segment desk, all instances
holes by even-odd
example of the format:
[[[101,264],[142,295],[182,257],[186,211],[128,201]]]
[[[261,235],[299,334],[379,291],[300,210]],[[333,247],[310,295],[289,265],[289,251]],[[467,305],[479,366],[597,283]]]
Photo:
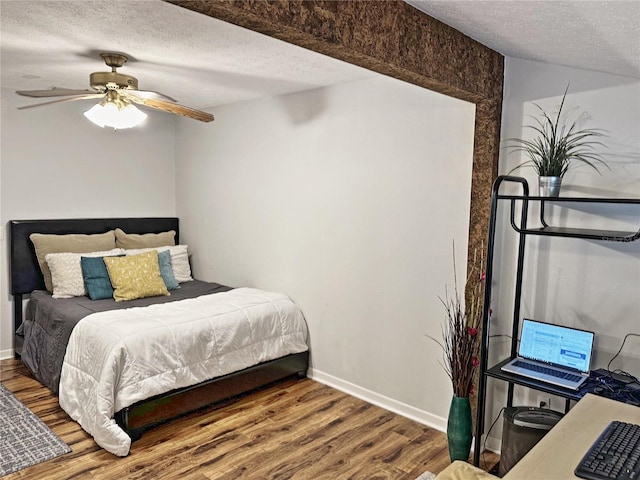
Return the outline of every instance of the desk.
[[[586,452],[610,421],[617,420],[633,423],[640,424],[640,407],[626,404],[591,394],[586,394],[564,417],[504,476],[504,480],[552,480],[577,479],[573,471]]]

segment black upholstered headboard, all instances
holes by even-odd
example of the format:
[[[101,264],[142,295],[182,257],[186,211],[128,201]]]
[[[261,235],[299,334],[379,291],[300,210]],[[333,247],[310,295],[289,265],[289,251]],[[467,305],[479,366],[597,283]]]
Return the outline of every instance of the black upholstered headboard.
[[[164,217],[160,218],[117,218],[93,219],[28,220],[10,220],[10,290],[12,295],[19,295],[26,294],[38,289],[44,289],[44,280],[37,261],[34,247],[29,237],[33,233],[56,234],[90,234],[103,233],[116,228],[120,228],[128,233],[157,233],[170,230],[176,230],[176,244],[179,240],[178,218],[172,217]]]

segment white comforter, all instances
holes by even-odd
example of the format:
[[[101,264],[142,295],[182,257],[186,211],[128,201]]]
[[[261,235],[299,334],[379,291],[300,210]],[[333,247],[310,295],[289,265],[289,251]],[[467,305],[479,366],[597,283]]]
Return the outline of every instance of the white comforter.
[[[101,447],[118,456],[126,456],[132,440],[113,420],[115,412],[140,400],[178,388],[191,385],[252,366],[262,362],[307,350],[307,327],[300,309],[286,295],[241,287],[227,292],[157,305],[96,313],[87,316],[76,325],[70,337],[61,374],[59,400],[61,407],[89,433]]]

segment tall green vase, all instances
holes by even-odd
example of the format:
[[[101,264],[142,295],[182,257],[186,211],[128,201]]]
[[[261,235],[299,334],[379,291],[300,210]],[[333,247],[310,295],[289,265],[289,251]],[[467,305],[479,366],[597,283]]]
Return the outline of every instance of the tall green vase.
[[[450,408],[447,425],[447,434],[449,455],[452,462],[456,460],[468,461],[472,440],[472,421],[470,401],[468,397],[461,397],[453,396]]]

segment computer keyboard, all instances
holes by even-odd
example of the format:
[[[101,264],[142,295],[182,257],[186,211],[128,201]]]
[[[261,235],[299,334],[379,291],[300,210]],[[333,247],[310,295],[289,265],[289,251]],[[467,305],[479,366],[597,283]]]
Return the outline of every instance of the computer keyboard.
[[[591,480],[603,480],[607,479],[624,480],[635,480],[640,478],[640,425],[616,421],[612,421],[593,444],[573,472],[579,477]]]
[[[524,368],[533,371],[553,376],[557,378],[567,379],[573,381],[578,381],[581,377],[578,375],[572,374],[548,367],[519,360],[514,363],[514,366]]]

